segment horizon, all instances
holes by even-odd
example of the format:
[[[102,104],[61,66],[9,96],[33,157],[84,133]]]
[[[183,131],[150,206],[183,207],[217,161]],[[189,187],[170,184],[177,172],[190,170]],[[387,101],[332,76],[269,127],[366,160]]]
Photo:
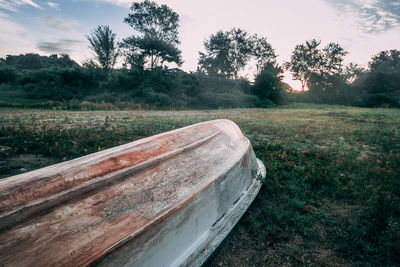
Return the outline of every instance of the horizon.
[[[183,64],[180,68],[187,72],[196,71],[199,51],[204,51],[203,41],[219,30],[228,30],[234,27],[242,28],[250,34],[256,34],[266,37],[278,55],[277,62],[281,64],[289,60],[295,46],[313,38],[321,40],[322,47],[331,42],[337,42],[349,52],[344,61],[346,65],[352,62],[365,67],[372,57],[381,51],[398,48],[400,41],[400,2],[393,1],[359,0],[341,1],[327,0],[311,0],[306,3],[286,0],[282,3],[262,2],[255,0],[246,1],[246,5],[242,5],[239,1],[220,1],[215,3],[209,0],[198,2],[164,0],[155,2],[159,4],[165,4],[180,15],[180,23],[179,34],[181,43],[179,47],[182,51]],[[135,32],[123,20],[130,12],[129,7],[133,1],[117,0],[46,1],[38,0],[0,0],[1,57],[29,53],[37,53],[41,55],[59,54],[64,53],[80,64],[86,60],[92,58],[86,37],[97,25],[109,25],[119,40],[131,35]],[[285,71],[283,80],[296,90],[300,89],[300,82],[292,80],[291,74]],[[249,80],[253,79],[254,67],[250,66],[240,73]]]

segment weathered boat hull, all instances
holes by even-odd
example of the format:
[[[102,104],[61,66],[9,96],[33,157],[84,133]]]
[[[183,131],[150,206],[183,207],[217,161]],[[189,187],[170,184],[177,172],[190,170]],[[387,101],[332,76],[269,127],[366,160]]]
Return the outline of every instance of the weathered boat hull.
[[[6,179],[0,182],[0,260],[5,265],[33,266],[79,265],[130,266],[172,266],[201,265],[230,231],[254,199],[261,186],[259,179],[265,176],[265,167],[255,156],[250,143],[233,122],[226,120],[217,120],[194,125],[103,151],[70,161]]]

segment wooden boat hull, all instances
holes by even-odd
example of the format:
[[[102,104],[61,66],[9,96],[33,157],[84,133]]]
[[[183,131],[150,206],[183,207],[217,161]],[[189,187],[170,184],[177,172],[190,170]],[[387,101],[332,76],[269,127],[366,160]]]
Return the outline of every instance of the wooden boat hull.
[[[0,260],[5,265],[31,266],[84,265],[125,266],[197,266],[203,263],[230,231],[248,207],[260,189],[261,184],[259,179],[265,176],[265,167],[255,156],[250,143],[233,122],[226,120],[216,120],[197,124],[134,142],[0,181]]]

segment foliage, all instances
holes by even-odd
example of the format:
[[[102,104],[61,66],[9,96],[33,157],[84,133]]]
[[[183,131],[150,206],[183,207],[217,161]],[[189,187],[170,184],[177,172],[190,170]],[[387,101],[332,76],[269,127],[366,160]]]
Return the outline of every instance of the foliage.
[[[172,44],[161,39],[155,36],[146,35],[142,37],[131,37],[125,38],[123,43],[121,43],[121,47],[128,49],[126,62],[130,65],[132,69],[142,69],[145,63],[145,59],[149,57],[150,63],[150,70],[158,66],[162,65],[166,62],[171,63],[173,62],[179,65],[182,63],[181,56],[181,51],[177,47]],[[130,53],[134,48],[136,53]]]
[[[231,42],[230,58],[234,76],[236,80],[238,77],[238,72],[244,68],[249,60],[252,50],[252,41],[250,37],[247,32],[239,28],[233,28],[229,33]]]
[[[41,56],[37,54],[27,53],[28,54],[14,55],[8,55],[4,58],[0,58],[0,67],[5,66],[11,67],[17,70],[35,70],[43,68],[58,67],[64,68],[73,67],[79,67],[79,65],[74,61],[70,59],[69,55],[63,53],[60,57],[55,54],[48,56]]]
[[[81,103],[105,103],[112,106],[121,102],[130,102],[133,106],[137,105],[155,108],[217,108],[254,107],[258,102],[258,98],[250,93],[250,85],[249,81],[242,79],[237,80],[221,79],[196,73],[187,73],[179,69],[170,69],[158,67],[152,69],[113,69],[107,72],[104,71],[91,61],[86,61],[84,67],[68,68],[48,68],[25,71],[18,71],[10,67],[0,68],[0,79],[5,78],[0,89],[0,106],[15,106],[51,108],[72,109],[87,108]],[[76,104],[70,105],[70,101],[76,101]],[[98,108],[103,109],[100,104]]]
[[[93,73],[84,70],[80,68],[67,68],[63,69],[43,69],[27,72],[20,76],[16,83],[24,88],[29,98],[40,99],[46,99],[59,100],[70,99],[88,94],[91,90],[95,88]]]
[[[312,73],[318,70],[322,60],[321,58],[321,54],[318,48],[321,42],[314,39],[310,41],[306,41],[305,44],[296,45],[291,57],[291,61],[286,63],[285,68],[290,71],[295,79],[301,81],[302,85],[302,91],[304,91],[308,81]]]
[[[302,44],[296,46],[291,57],[291,61],[286,63],[285,66],[287,70],[291,71],[294,78],[301,81],[302,85],[302,91],[304,91],[306,86],[311,90],[316,87],[319,91],[323,90],[332,85],[329,81],[334,81],[335,79],[331,77],[341,74],[343,58],[347,53],[338,43],[329,43],[326,47],[321,50],[318,47],[321,42],[313,39]]]
[[[89,48],[94,52],[96,59],[103,69],[107,71],[113,68],[116,62],[118,55],[116,44],[116,34],[112,32],[109,26],[105,26],[100,25],[96,29],[92,31],[90,35],[86,36],[90,44]]]
[[[283,70],[275,63],[266,63],[263,68],[261,72],[256,76],[255,80],[254,85],[251,90],[252,94],[256,95],[260,100],[260,107],[267,107],[271,104],[279,104],[281,100],[283,90],[283,86],[281,81],[282,77]]]
[[[234,71],[231,60],[230,56],[230,52],[232,49],[232,41],[230,37],[228,32],[219,31],[215,34],[212,34],[209,39],[204,42],[204,46],[206,50],[206,54],[199,51],[200,58],[199,59],[199,65],[200,69],[205,70],[208,75],[224,77],[231,77]]]
[[[137,34],[124,39],[120,45],[124,49],[124,53],[127,59],[126,63],[136,68],[141,68],[146,62],[150,61],[150,69],[164,64],[164,62],[175,63],[179,66],[182,62],[181,55],[181,51],[176,47],[180,42],[178,37],[179,15],[167,6],[163,5],[159,6],[157,3],[147,0],[140,2],[134,2],[131,7],[131,13],[123,20],[135,30]]]
[[[0,64],[0,84],[5,83],[10,83],[16,80],[18,76],[19,73],[18,72],[14,67],[6,66],[1,66]]]
[[[269,63],[275,63],[277,56],[274,49],[272,48],[271,44],[267,41],[265,37],[260,37],[256,34],[251,37],[253,46],[252,51],[252,55],[255,59],[257,61],[256,66],[257,70],[257,74],[258,74],[262,71],[264,66]]]
[[[400,85],[398,82],[400,78],[400,51],[396,50],[392,50],[388,51],[383,51],[373,57],[369,63],[369,69],[359,75],[359,78],[354,83],[354,89],[360,92],[360,94],[363,98],[362,105],[370,107],[379,106],[389,106],[400,107]]]
[[[268,62],[274,62],[276,58],[275,52],[271,45],[266,40],[266,38],[255,35],[251,36],[245,31],[239,28],[234,28],[229,31],[219,31],[215,34],[212,34],[204,43],[205,53],[199,52],[200,57],[198,63],[199,69],[204,71],[209,75],[218,76],[228,78],[234,77],[236,79],[238,78],[238,74],[247,64],[252,57],[257,61],[257,71],[260,71],[264,64]]]

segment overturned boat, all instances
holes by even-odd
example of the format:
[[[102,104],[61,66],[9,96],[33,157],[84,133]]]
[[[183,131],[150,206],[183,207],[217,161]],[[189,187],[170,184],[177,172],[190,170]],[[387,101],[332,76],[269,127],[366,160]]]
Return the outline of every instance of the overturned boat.
[[[252,202],[261,187],[260,178],[265,177],[265,169],[261,161],[256,158],[249,141],[231,120],[215,120],[197,124],[154,136],[65,162],[5,179],[0,181],[0,261],[3,266],[80,266],[93,265],[116,266],[197,266],[202,264],[222,241],[237,222]]]

